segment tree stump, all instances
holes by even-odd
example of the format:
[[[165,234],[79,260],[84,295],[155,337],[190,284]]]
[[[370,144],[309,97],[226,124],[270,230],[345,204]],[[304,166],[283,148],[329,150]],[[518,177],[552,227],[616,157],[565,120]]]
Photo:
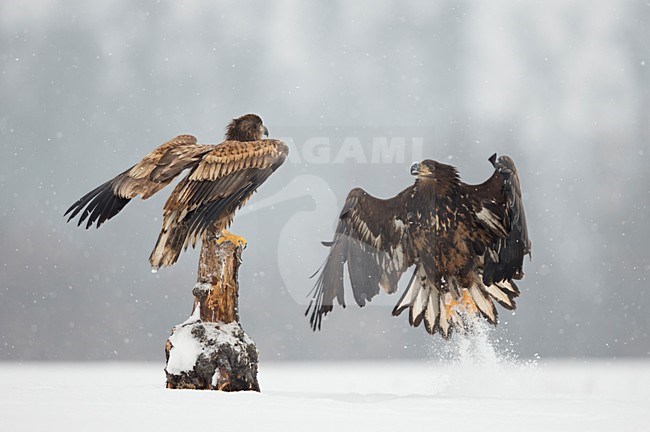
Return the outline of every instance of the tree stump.
[[[238,307],[238,269],[241,262],[242,247],[225,238],[218,244],[219,235],[208,231],[202,245],[197,276],[197,283],[192,291],[195,297],[192,315],[184,322],[174,327],[165,347],[167,361],[165,370],[167,381],[166,387],[172,389],[197,389],[231,391],[260,390],[257,378],[258,364],[258,352],[254,343],[244,332],[239,322]]]

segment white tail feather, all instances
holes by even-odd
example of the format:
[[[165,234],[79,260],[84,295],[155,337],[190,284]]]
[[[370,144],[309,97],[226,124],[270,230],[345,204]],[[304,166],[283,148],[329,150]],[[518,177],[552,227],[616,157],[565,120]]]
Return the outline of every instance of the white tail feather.
[[[449,317],[448,317],[444,299],[443,296],[439,296],[439,308],[440,314],[439,325],[441,332],[444,337],[448,337],[450,325],[449,324]]]
[[[404,294],[396,306],[393,312],[395,314],[399,312],[412,304],[415,298],[419,292],[421,287],[421,280],[419,276],[420,271],[419,267],[415,272]]]
[[[488,319],[492,323],[496,323],[496,317],[494,305],[489,299],[486,299],[482,292],[477,285],[474,285],[470,288],[469,292],[477,307]]]
[[[423,319],[426,331],[432,335],[438,330],[444,338],[449,338],[454,327],[461,331],[471,329],[474,317],[480,314],[492,324],[496,324],[498,315],[494,301],[497,301],[505,307],[514,309],[515,305],[513,299],[518,293],[517,287],[513,283],[502,281],[486,287],[479,276],[469,288],[462,287],[454,277],[447,282],[450,291],[442,292],[429,280],[423,268],[418,265],[404,293],[393,310],[393,315],[397,315],[409,307],[409,323],[417,327]]]
[[[485,291],[491,296],[501,303],[509,306],[514,307],[508,295],[501,290],[499,286],[492,284],[494,285],[487,286],[483,285]]]
[[[440,295],[437,289],[430,289],[430,296],[425,314],[425,324],[427,332],[433,334],[435,330],[435,326],[440,312],[440,306],[439,297]]]
[[[418,321],[422,316],[428,303],[430,289],[422,285],[411,307],[411,323]]]
[[[499,288],[504,289],[505,289],[516,295],[519,294],[518,289],[513,286],[510,281],[505,280],[497,283],[496,284]]]

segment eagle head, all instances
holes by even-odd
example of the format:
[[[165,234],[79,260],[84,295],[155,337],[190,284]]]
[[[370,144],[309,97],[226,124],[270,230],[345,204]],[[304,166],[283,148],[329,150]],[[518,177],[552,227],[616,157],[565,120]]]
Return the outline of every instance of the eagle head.
[[[417,176],[421,178],[434,178],[436,173],[436,169],[439,164],[436,161],[427,159],[419,163],[415,163],[411,166],[410,171],[412,175]]]
[[[447,185],[451,186],[459,182],[458,172],[456,170],[453,166],[440,163],[434,160],[426,159],[419,163],[414,163],[411,167],[410,171],[412,175],[417,176],[419,180],[430,180],[439,185]]]
[[[268,136],[268,129],[264,125],[261,118],[257,115],[253,114],[247,114],[232,120],[228,125],[226,129],[226,139],[236,141],[254,141],[261,140],[264,136]]]

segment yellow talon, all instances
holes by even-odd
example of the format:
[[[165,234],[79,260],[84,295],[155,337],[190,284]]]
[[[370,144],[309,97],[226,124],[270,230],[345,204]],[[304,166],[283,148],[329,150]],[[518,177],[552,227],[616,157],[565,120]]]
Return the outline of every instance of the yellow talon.
[[[456,306],[460,303],[457,301],[452,297],[450,297],[449,302],[446,302],[445,304],[446,316],[451,317],[452,313],[456,313]]]
[[[247,244],[246,239],[240,236],[235,235],[226,230],[223,230],[217,239],[217,244],[221,244],[227,241],[231,242],[235,245],[245,248]]]
[[[461,302],[464,306],[467,312],[474,314],[478,312],[478,310],[475,302],[469,293],[469,291],[465,289],[462,290],[462,295]]]
[[[477,306],[476,305],[468,290],[464,289],[463,288],[460,300],[456,300],[452,297],[445,304],[446,315],[450,316],[459,312],[461,308],[465,313],[474,314],[478,312]]]

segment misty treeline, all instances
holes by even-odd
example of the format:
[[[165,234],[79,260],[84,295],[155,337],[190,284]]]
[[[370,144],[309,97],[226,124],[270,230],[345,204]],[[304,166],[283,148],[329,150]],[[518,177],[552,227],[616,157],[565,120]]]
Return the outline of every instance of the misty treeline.
[[[77,2],[0,5],[0,136],[3,154],[0,160],[0,359],[161,359],[170,327],[190,314],[197,261],[196,251],[186,253],[174,267],[152,275],[146,261],[160,227],[165,191],[148,201],[135,201],[101,229],[86,231],[64,222],[63,211],[81,195],[133,164],[154,147],[180,133],[193,133],[204,143],[219,143],[228,120],[249,111],[261,115],[273,138],[284,138],[292,147],[290,160],[255,195],[232,229],[249,240],[240,273],[242,324],[259,348],[262,360],[300,359],[433,357],[441,341],[389,314],[398,296],[380,298],[359,310],[349,295],[347,309],[336,308],[324,323],[324,331],[313,335],[303,314],[314,280],[308,279],[326,257],[320,241],[331,239],[337,213],[351,187],[360,186],[376,196],[390,197],[413,182],[407,167],[421,156],[457,165],[463,181],[479,183],[492,174],[487,158],[495,152],[512,156],[520,172],[533,248],[515,315],[501,309],[496,343],[524,356],[648,356],[650,315],[648,229],[650,126],[650,7],[643,2],[549,3],[544,4],[445,2],[435,5],[425,2],[291,4],[141,3],[121,1],[92,4]]]

